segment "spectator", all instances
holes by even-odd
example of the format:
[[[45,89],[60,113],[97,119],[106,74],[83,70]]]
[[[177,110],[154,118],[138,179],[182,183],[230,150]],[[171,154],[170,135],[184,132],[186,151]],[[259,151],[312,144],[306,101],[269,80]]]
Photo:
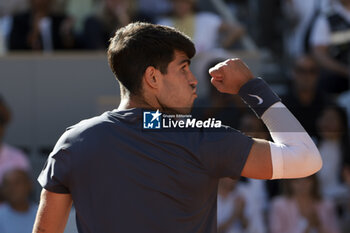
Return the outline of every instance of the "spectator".
[[[26,171],[20,170],[11,170],[6,173],[3,178],[3,189],[4,195],[6,202],[0,206],[0,233],[27,233],[31,232],[35,218],[37,210],[37,205],[30,202],[29,200],[29,196],[32,189],[32,183],[30,177]]]
[[[70,49],[74,48],[75,44],[75,40],[73,32],[73,22],[70,18],[63,14],[53,13],[52,9],[54,0],[30,0],[30,10],[13,16],[13,23],[10,35],[10,50],[40,50],[48,52],[55,50]]]
[[[290,58],[295,58],[300,56],[306,52],[305,49],[304,42],[307,32],[308,28],[318,13],[317,13],[319,6],[319,0],[311,0],[307,1],[299,0],[288,0],[283,2],[283,12],[288,26],[285,31],[285,49]]]
[[[218,198],[218,216],[217,214],[218,222],[218,233],[234,233],[243,232],[244,229],[246,229],[249,223],[249,220],[246,215],[246,202],[243,194],[239,187],[238,181],[230,178],[222,178],[219,183]]]
[[[6,53],[8,49],[9,45],[9,36],[12,26],[12,15],[16,12],[24,10],[27,6],[27,1],[25,0],[4,0],[0,1],[0,56]]]
[[[318,147],[321,155],[324,162],[323,167],[318,173],[322,192],[325,197],[334,199],[335,201],[344,191],[344,187],[340,181],[342,169],[342,165],[347,156],[350,154],[348,131],[347,132],[348,126],[346,112],[341,107],[334,105],[325,107],[325,108],[319,118],[318,123],[318,128],[320,136]]]
[[[230,208],[234,209],[242,203],[239,202],[244,201],[244,215],[248,219],[245,227],[239,227],[239,223],[232,226],[230,231],[227,225],[231,222],[233,217],[221,226],[219,228],[219,233],[221,228],[224,232],[242,232],[261,233],[266,232],[266,228],[264,221],[263,213],[266,206],[266,202],[267,194],[265,188],[265,181],[245,178],[241,177],[242,182],[233,181],[227,178],[220,180],[218,206],[218,218],[220,214],[222,218],[225,218],[225,214]],[[269,140],[269,134],[261,120],[260,120],[252,113],[247,112],[242,115],[239,124],[239,129],[245,134],[251,137]],[[232,197],[237,195],[236,205]],[[224,231],[225,228],[228,231]]]
[[[328,200],[323,200],[318,188],[318,183],[317,176],[313,175],[305,178],[289,180],[285,180],[286,188],[286,194],[278,197],[273,200],[270,215],[269,222],[271,233],[306,233],[310,232],[325,233],[338,233],[339,231],[336,213],[332,202]]]
[[[63,11],[74,19],[74,29],[75,33],[79,35],[82,33],[83,27],[84,22],[87,16],[91,15],[93,11],[97,6],[97,4],[101,1],[91,0],[60,0],[61,2],[61,8]]]
[[[310,52],[309,43],[311,30],[317,18],[321,13],[325,9],[329,6],[329,0],[310,0],[306,1],[302,0],[287,0],[282,2],[283,11],[286,21],[287,26],[285,28],[285,49],[287,52],[288,56],[292,59],[298,58],[303,54]]]
[[[292,76],[292,83],[291,87],[286,95],[282,97],[284,104],[289,107],[291,111],[310,135],[314,137],[318,136],[317,133],[315,121],[321,113],[323,107],[327,102],[327,98],[323,92],[318,88],[319,72],[317,64],[313,57],[309,55],[304,55],[298,58],[297,58],[293,67]]]
[[[339,0],[334,3],[333,9],[329,14],[320,16],[316,21],[310,37],[310,42],[314,55],[318,62],[324,70],[321,77],[321,87],[328,92],[337,94],[349,89],[349,82],[350,74],[349,70],[350,60],[349,61],[350,54],[350,39],[347,35],[348,31],[350,28],[350,0]]]
[[[28,171],[30,169],[30,165],[26,155],[25,156],[22,152],[15,148],[2,142],[4,138],[6,127],[11,119],[11,115],[9,110],[7,106],[0,96],[0,186],[5,173],[10,170],[17,168],[23,169]]]
[[[141,21],[150,22],[150,19],[144,15],[138,14],[135,3],[135,0],[103,0],[102,3],[101,10],[95,15],[91,16],[87,18],[84,24],[83,34],[81,43],[85,49],[106,49],[109,43],[109,39],[113,36],[116,30],[128,24],[133,21]]]
[[[207,51],[217,47],[230,48],[239,40],[244,33],[244,28],[240,25],[232,25],[223,21],[220,17],[212,13],[204,12],[200,13],[196,12],[196,0],[171,0],[173,5],[171,16],[167,18],[162,19],[157,23],[164,25],[173,26],[191,37],[196,47],[198,53]],[[221,39],[219,44],[219,38]],[[221,35],[221,38],[218,36]]]
[[[266,233],[266,227],[263,219],[263,206],[260,204],[264,201],[263,194],[259,186],[260,183],[254,183],[255,180],[249,179],[248,182],[233,180],[230,178],[224,178],[219,180],[218,201],[218,233]]]

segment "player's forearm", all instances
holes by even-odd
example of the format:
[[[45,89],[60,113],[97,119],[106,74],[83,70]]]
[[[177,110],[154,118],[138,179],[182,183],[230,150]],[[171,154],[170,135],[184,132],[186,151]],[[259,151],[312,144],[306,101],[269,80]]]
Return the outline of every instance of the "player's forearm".
[[[270,132],[274,142],[270,142],[270,148],[273,174],[271,179],[284,178],[296,178],[308,176],[318,171],[322,165],[322,159],[315,145],[310,137],[298,121],[288,109],[281,103],[279,98],[267,85],[262,79],[255,78],[243,85],[239,93],[240,95],[255,112],[264,122]]]
[[[311,138],[291,112],[280,102],[278,102],[269,108],[261,118],[269,130],[274,142],[270,142],[270,146],[272,159],[273,175],[272,179],[285,178],[294,178],[305,177],[315,173],[322,168],[322,160],[317,148]]]

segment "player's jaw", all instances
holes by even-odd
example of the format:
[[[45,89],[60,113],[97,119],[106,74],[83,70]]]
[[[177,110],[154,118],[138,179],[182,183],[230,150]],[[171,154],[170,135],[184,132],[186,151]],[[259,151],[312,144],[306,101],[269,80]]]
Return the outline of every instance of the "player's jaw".
[[[192,110],[194,104],[195,98],[196,100],[197,96],[198,98],[196,90],[197,91],[196,85],[190,85],[191,88],[189,93],[188,100],[182,106],[182,108],[180,108],[181,113],[186,114],[190,113]]]
[[[192,110],[195,98],[196,99],[197,98],[196,87],[190,86],[190,87],[186,92],[186,93],[178,91],[178,95],[174,96],[173,97],[172,101],[171,101],[166,104],[165,103],[161,104],[162,106],[163,112],[165,112],[169,114],[189,114]]]

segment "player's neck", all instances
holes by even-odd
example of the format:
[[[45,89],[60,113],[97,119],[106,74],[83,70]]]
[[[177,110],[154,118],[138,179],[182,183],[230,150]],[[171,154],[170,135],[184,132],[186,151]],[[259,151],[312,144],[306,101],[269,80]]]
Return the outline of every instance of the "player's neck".
[[[135,108],[152,109],[156,109],[156,107],[154,107],[150,104],[141,98],[133,97],[129,97],[125,98],[122,98],[120,103],[118,107],[118,110],[123,110]]]
[[[162,110],[162,106],[159,100],[156,96],[155,94],[150,91],[143,91],[141,95],[132,94],[128,91],[122,90],[121,95],[121,101],[118,110],[124,110],[134,108],[139,108],[156,110],[157,109]]]

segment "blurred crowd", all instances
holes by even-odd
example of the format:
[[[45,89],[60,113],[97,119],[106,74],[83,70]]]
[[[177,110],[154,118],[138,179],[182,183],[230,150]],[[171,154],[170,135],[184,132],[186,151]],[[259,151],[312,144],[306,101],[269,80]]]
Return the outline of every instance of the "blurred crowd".
[[[267,50],[273,55],[274,61],[283,71],[278,73],[277,82],[283,85],[285,91],[280,93],[282,100],[316,142],[324,162],[322,170],[315,175],[301,179],[277,181],[265,181],[246,179],[237,180],[223,179],[219,183],[218,206],[218,233],[314,233],[350,233],[350,145],[349,132],[350,106],[350,0],[175,0],[0,0],[0,56],[10,52],[26,50],[48,52],[64,50],[106,50],[110,38],[117,29],[135,21],[142,21],[173,26],[184,32],[192,38],[199,54],[221,49],[225,51],[244,50]],[[37,208],[31,191],[33,183],[32,170],[27,156],[23,152],[3,142],[6,128],[11,120],[11,112],[4,99],[0,100],[0,232],[30,232]],[[262,122],[253,116],[238,97],[219,93],[213,88],[209,88],[195,103],[199,116],[205,118],[212,117],[223,120],[224,124],[237,128],[251,137],[270,139],[269,134]],[[210,60],[204,65],[206,70],[218,61],[219,57]]]
[[[244,33],[243,27],[238,24],[226,23],[216,14],[198,11],[196,0],[176,0],[172,1],[162,0],[85,0],[3,0],[0,6],[0,31],[2,51],[35,50],[47,51],[60,50],[73,50],[82,49],[87,50],[106,49],[109,39],[117,29],[134,21],[140,21],[164,24],[174,26],[183,31],[195,40],[198,53],[216,47],[216,43],[220,38],[220,46],[227,48],[231,47]]]

